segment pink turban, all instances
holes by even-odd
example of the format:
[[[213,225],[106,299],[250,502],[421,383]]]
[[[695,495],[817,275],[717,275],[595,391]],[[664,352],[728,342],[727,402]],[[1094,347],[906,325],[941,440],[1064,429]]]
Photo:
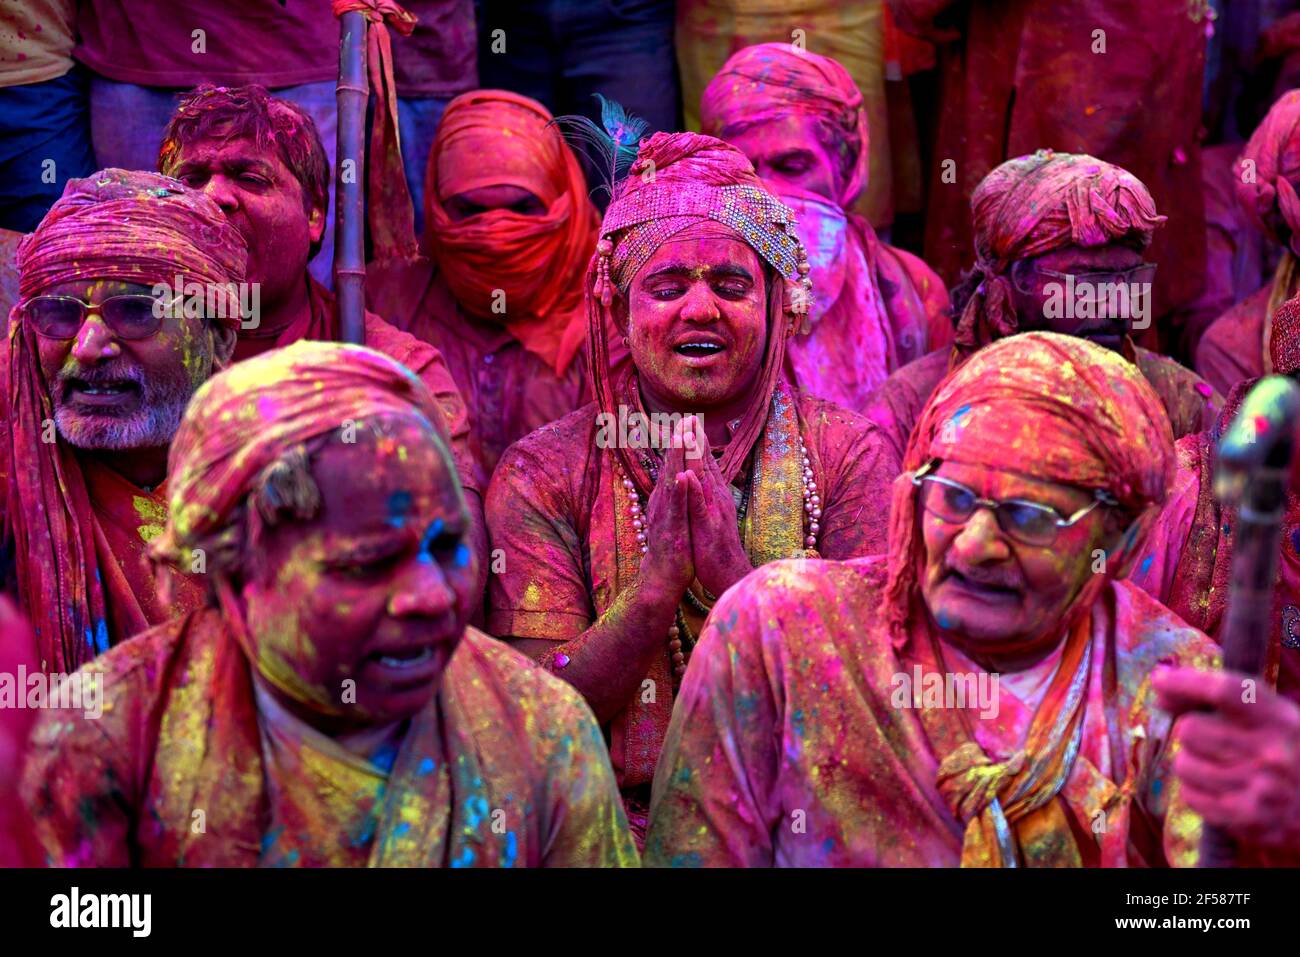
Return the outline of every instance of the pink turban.
[[[1240,157],[1235,170],[1238,174],[1236,186],[1238,201],[1259,228],[1279,243],[1285,239],[1279,226],[1284,225],[1290,234],[1287,238],[1291,251],[1300,256],[1300,198],[1291,182],[1300,180],[1300,90],[1292,90],[1280,97],[1251,137]]]
[[[982,281],[963,309],[956,329],[955,348],[965,355],[995,340],[1019,331],[1008,271],[1012,263],[1067,246],[1097,247],[1120,240],[1131,240],[1146,248],[1156,227],[1168,218],[1157,214],[1151,194],[1140,180],[1122,168],[1087,155],[1041,151],[1004,162],[985,177],[971,196],[976,256],[974,269]]]
[[[21,297],[27,298],[54,284],[83,279],[113,280],[143,284],[174,283],[177,275],[202,284],[222,285],[244,281],[247,252],[245,242],[214,200],[174,179],[154,172],[106,169],[85,178],[69,180],[62,195],[34,231],[20,242],[17,255]],[[237,327],[240,317],[234,313],[222,321]]]
[[[831,143],[843,145],[846,169],[837,170],[838,204],[847,209],[867,183],[869,135],[863,97],[847,70],[834,59],[808,52],[787,43],[765,43],[749,46],[732,55],[704,90],[701,100],[701,124],[704,132],[724,138],[747,128],[795,114],[811,116],[821,120],[832,135]]]
[[[768,191],[743,153],[722,141],[698,133],[657,133],[641,142],[635,163],[617,188],[600,229],[601,239],[587,273],[588,340],[593,389],[602,411],[616,413],[630,380],[612,381],[614,371],[607,340],[609,331],[618,327],[610,307],[614,287],[626,293],[637,273],[663,243],[689,228],[700,227],[731,235],[749,245],[785,282],[786,288],[769,293],[769,337],[761,375],[763,384],[730,441],[719,465],[728,481],[737,474],[766,422],[773,391],[781,372],[786,340],[798,321],[795,284],[809,271],[806,253],[796,233],[793,212]],[[630,479],[647,495],[654,483],[640,458],[623,448],[614,450]]]
[[[9,409],[8,483],[4,525],[23,559],[19,564],[19,594],[25,611],[34,619],[42,659],[53,672],[81,665],[105,624],[109,607],[129,608],[135,604],[134,594],[113,594],[114,585],[101,574],[95,560],[97,520],[79,464],[63,443],[42,442],[44,424],[54,419],[53,403],[40,366],[36,332],[21,322],[17,305],[10,314],[9,349],[1,388]],[[175,283],[178,273],[184,280],[223,286],[244,281],[246,244],[212,199],[169,177],[151,172],[106,169],[83,179],[72,179],[35,231],[21,241],[17,254],[20,294],[23,300],[52,285],[77,280],[113,280],[151,285]],[[238,327],[238,310],[224,310],[227,318],[212,320]]]

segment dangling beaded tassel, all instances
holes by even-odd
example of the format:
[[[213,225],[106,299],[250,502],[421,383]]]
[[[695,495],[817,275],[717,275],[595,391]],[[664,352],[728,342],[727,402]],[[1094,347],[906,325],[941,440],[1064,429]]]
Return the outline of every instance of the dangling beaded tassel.
[[[797,250],[797,259],[796,268],[800,278],[796,282],[793,295],[793,312],[803,318],[798,330],[799,334],[807,334],[811,329],[812,299],[813,282],[810,275],[811,266],[804,246],[800,243]]]
[[[668,644],[673,668],[674,679],[674,691],[678,689],[680,682],[686,671],[687,661],[681,638],[681,613],[679,609],[676,613],[677,621],[668,630],[669,640]]]
[[[630,511],[633,527],[636,531],[636,539],[643,555],[647,553],[648,549],[647,529],[642,509],[634,483],[629,478],[623,478],[622,481],[631,498]]]
[[[608,307],[612,302],[613,291],[609,276],[610,261],[613,249],[612,241],[602,238],[597,245],[598,252],[596,289],[599,299],[603,306]]]

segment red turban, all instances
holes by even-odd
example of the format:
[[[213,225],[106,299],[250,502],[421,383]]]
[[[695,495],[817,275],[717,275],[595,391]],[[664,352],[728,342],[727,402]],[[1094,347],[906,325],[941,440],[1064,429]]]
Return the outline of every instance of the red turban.
[[[3,387],[12,426],[6,456],[9,469],[5,529],[17,548],[20,602],[36,626],[42,660],[51,672],[74,669],[108,644],[106,594],[110,589],[95,557],[100,532],[80,466],[64,442],[42,442],[44,425],[54,419],[53,404],[41,370],[35,332],[20,321],[21,301],[11,314]],[[62,197],[19,247],[20,291],[24,299],[54,284],[75,280],[116,280],[150,285],[175,282],[178,273],[187,281],[219,285],[243,282],[247,246],[212,199],[171,178],[152,172],[107,169],[84,179],[69,179]],[[112,603],[117,609],[138,604],[134,594],[112,595]],[[222,322],[238,325],[239,317],[233,309]]]
[[[425,198],[426,244],[442,275],[463,308],[475,316],[499,319],[518,340],[562,375],[582,345],[585,334],[581,278],[596,243],[599,214],[589,198],[584,173],[546,108],[530,98],[503,91],[482,90],[460,95],[447,106],[428,158]],[[504,185],[519,187],[535,194],[546,208],[545,215],[531,216],[495,209],[455,223],[442,207],[449,197],[472,189]],[[504,291],[504,312],[497,316],[493,308]]]
[[[975,272],[982,281],[963,309],[956,331],[955,348],[965,355],[995,340],[1019,331],[1008,271],[1012,263],[1073,244],[1092,248],[1120,240],[1136,241],[1144,249],[1150,242],[1154,229],[1167,218],[1157,214],[1150,192],[1136,177],[1119,167],[1087,155],[1041,151],[1006,161],[989,173],[976,188],[971,199],[975,237]]]
[[[1300,182],[1300,90],[1292,90],[1280,97],[1248,141],[1234,171],[1238,174],[1236,186],[1238,201],[1259,228],[1279,243],[1287,241],[1293,253],[1300,255],[1300,200],[1292,181]]]
[[[606,334],[617,326],[610,309],[613,287],[626,293],[635,275],[661,245],[679,233],[693,227],[720,231],[745,242],[787,283],[769,291],[769,335],[756,400],[745,413],[718,465],[729,482],[737,475],[766,421],[773,392],[782,369],[786,341],[807,305],[795,284],[809,270],[806,253],[796,234],[793,213],[768,191],[743,153],[718,139],[696,133],[658,133],[643,141],[629,173],[619,185],[600,228],[601,241],[587,273],[588,337],[594,391],[602,411],[616,415],[620,403],[628,404],[632,380],[625,377],[614,383]],[[646,495],[654,484],[641,458],[621,447],[614,450],[627,474]]]
[[[979,351],[950,373],[931,396],[911,435],[900,476],[894,484],[889,535],[889,578],[886,613],[898,641],[905,640],[907,620],[919,595],[917,582],[923,547],[917,532],[916,491],[910,474],[934,458],[1018,473],[1039,480],[1108,492],[1125,509],[1136,514],[1163,501],[1175,467],[1172,432],[1165,407],[1137,367],[1116,353],[1080,338],[1045,332],[1029,332],[999,341]],[[1072,607],[1088,607],[1106,577],[1121,577],[1126,563],[1136,555],[1154,516],[1150,513],[1124,543],[1123,555],[1108,564],[1108,575],[1095,575]]]
[[[62,195],[34,231],[20,242],[17,255],[21,297],[27,298],[54,284],[89,278],[153,285],[159,283],[173,284],[177,274],[201,284],[239,283],[245,279],[246,244],[212,199],[167,176],[153,172],[106,169],[86,178],[69,180]],[[222,320],[237,327],[240,317],[234,315]]]
[[[833,198],[847,210],[867,184],[869,135],[863,97],[847,70],[836,60],[806,51],[787,43],[765,43],[749,46],[732,55],[706,87],[701,98],[701,125],[704,132],[724,139],[751,126],[798,114],[817,117],[833,135],[831,142],[844,145],[844,166],[836,170],[838,194]]]

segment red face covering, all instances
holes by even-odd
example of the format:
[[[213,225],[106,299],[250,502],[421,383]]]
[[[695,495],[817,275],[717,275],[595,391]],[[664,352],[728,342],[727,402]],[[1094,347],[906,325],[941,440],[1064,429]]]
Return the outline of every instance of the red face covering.
[[[477,91],[455,98],[444,113],[429,157],[426,176],[426,245],[461,306],[472,315],[499,321],[531,351],[543,358],[561,376],[583,344],[584,328],[582,277],[595,246],[600,217],[588,197],[586,183],[578,162],[543,105],[525,97],[502,91]],[[495,209],[454,222],[442,206],[451,196],[489,186],[513,186],[532,192],[546,208],[545,215],[531,216]]]
[[[159,607],[142,563],[123,560],[123,547],[142,548],[134,527],[141,526],[140,489],[104,467],[84,468],[67,443],[42,441],[44,425],[55,417],[48,387],[40,368],[35,332],[23,323],[16,308],[10,318],[9,354],[3,383],[11,417],[6,535],[12,535],[18,556],[20,600],[36,626],[41,660],[50,672],[71,671],[109,646],[177,610]],[[175,283],[178,274],[188,283],[221,284],[243,282],[246,254],[244,241],[211,199],[177,181],[155,173],[109,169],[68,183],[63,196],[19,247],[20,293],[25,299],[52,285],[80,278],[109,279],[150,285]],[[234,310],[228,319],[214,320],[237,326]]]

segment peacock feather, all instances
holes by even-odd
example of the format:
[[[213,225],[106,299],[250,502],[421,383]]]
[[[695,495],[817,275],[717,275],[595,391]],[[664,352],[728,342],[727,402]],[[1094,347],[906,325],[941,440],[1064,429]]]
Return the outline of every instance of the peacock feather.
[[[595,167],[601,181],[592,192],[604,191],[611,199],[616,185],[627,173],[638,152],[638,146],[650,126],[648,122],[628,112],[617,102],[595,93],[601,105],[601,121],[599,125],[588,117],[581,115],[556,116],[553,120],[570,144],[581,151]]]

